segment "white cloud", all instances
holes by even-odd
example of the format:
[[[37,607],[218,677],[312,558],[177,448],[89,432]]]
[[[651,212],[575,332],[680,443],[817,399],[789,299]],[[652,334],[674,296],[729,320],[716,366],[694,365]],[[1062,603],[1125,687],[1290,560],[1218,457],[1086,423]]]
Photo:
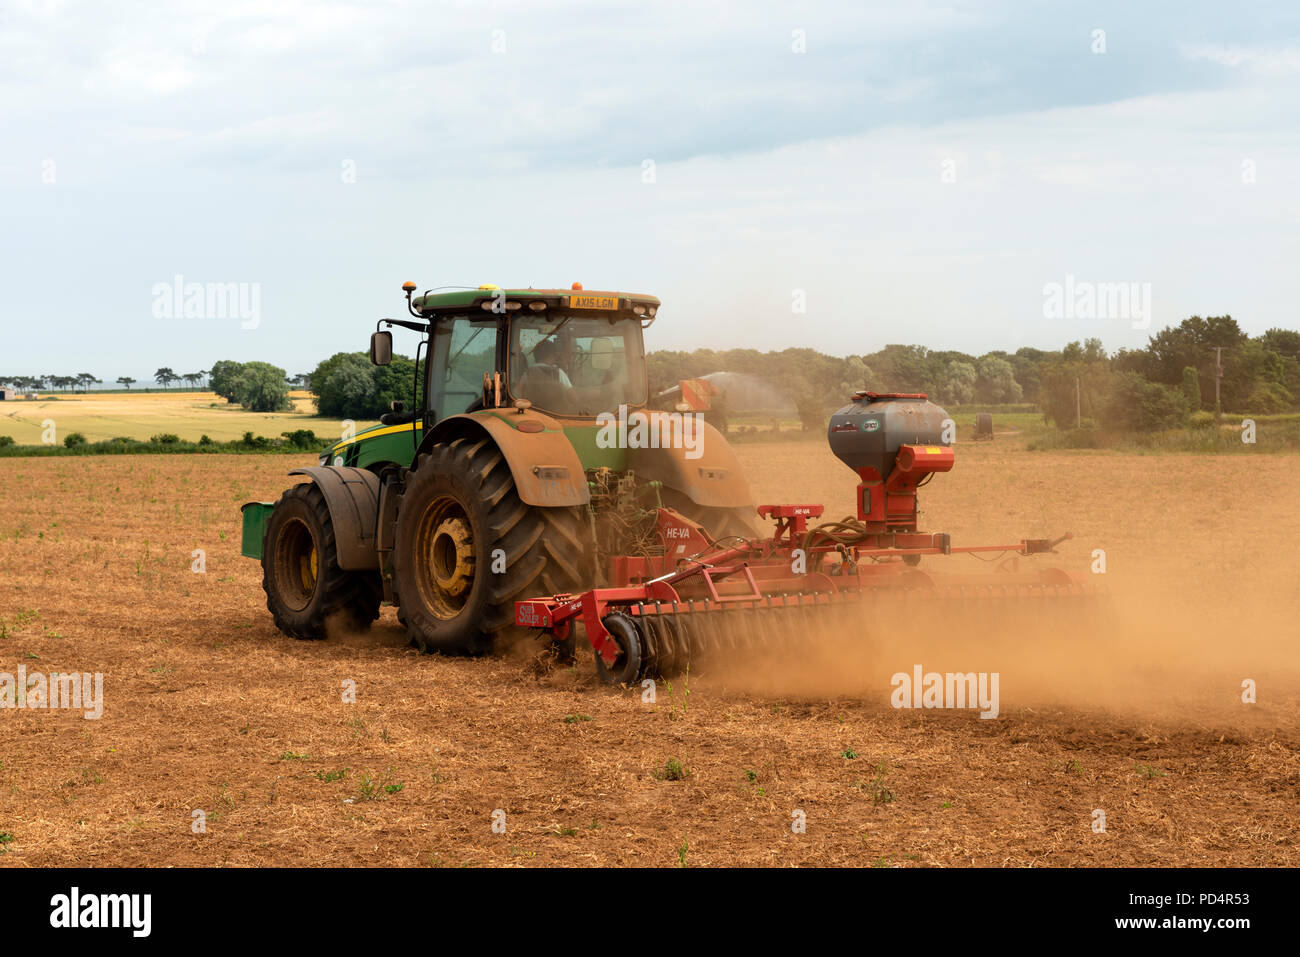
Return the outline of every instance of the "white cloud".
[[[1300,72],[1300,48],[1269,48],[1214,45],[1186,46],[1183,51],[1185,57],[1190,60],[1204,60],[1234,69],[1245,67],[1264,75],[1282,75]]]

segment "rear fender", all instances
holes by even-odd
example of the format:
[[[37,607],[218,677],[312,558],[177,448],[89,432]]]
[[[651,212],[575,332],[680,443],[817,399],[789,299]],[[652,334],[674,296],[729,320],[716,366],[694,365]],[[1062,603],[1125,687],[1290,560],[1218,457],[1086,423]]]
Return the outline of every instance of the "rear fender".
[[[713,508],[754,507],[753,497],[738,460],[722,434],[710,424],[697,418],[697,431],[690,448],[634,448],[630,450],[630,465],[639,480],[657,480],[666,487],[682,493],[699,506]],[[664,416],[669,413],[649,412],[650,417]],[[669,434],[666,429],[660,434]]]
[[[421,444],[419,452],[424,453],[434,444],[448,443],[458,438],[477,439],[486,437],[494,442],[509,466],[521,499],[525,504],[542,507],[560,507],[586,505],[590,500],[590,494],[581,460],[557,421],[548,416],[532,411],[520,413],[513,409],[495,409],[452,416],[439,422]],[[541,431],[521,432],[518,427],[528,421],[540,425]]]
[[[340,568],[351,571],[372,570],[379,568],[376,534],[378,519],[380,478],[368,469],[340,466],[315,466],[292,470],[289,475],[305,475],[320,488],[329,509],[335,535],[337,559]]]

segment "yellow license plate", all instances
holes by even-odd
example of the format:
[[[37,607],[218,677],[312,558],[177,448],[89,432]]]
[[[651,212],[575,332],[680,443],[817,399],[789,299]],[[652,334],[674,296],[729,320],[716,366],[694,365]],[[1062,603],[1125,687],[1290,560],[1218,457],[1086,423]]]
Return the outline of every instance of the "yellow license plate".
[[[569,308],[586,309],[617,310],[618,306],[618,296],[593,296],[579,295],[569,297]]]

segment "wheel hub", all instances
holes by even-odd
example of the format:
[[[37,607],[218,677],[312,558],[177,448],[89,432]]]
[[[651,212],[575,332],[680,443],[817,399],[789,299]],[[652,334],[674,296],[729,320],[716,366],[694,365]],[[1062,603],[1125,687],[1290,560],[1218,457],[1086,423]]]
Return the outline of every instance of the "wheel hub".
[[[449,595],[460,596],[472,585],[474,571],[475,557],[471,532],[468,524],[462,517],[444,519],[435,530],[432,539],[429,563],[435,582],[439,588]]]
[[[418,584],[425,604],[436,616],[445,620],[456,617],[468,603],[475,579],[476,557],[471,523],[464,509],[456,499],[448,495],[437,498],[430,503],[420,522],[416,547]]]
[[[319,573],[318,554],[314,537],[310,528],[300,519],[294,518],[285,524],[276,544],[274,554],[283,599],[286,605],[296,611],[300,611],[309,605],[315,592]]]

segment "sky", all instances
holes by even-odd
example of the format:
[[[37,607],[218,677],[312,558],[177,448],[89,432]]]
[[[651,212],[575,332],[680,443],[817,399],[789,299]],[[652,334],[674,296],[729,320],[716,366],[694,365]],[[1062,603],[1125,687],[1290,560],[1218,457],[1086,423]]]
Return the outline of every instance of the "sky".
[[[528,3],[77,3],[0,0],[0,375],[44,373],[151,379],[158,366],[197,372],[218,359],[267,360],[298,374],[338,350],[362,350],[377,319],[405,313],[400,286],[569,286],[653,293],[665,303],[647,338],[650,349],[812,347],[835,355],[867,354],[893,342],[980,353],[1099,337],[1108,349],[1142,347],[1154,331],[1188,316],[1230,314],[1251,334],[1300,324],[1300,6],[1293,3],[604,3],[545,0]],[[1117,310],[1072,298],[1120,286],[1133,297]],[[1079,308],[1051,309],[1053,289]],[[413,352],[413,334],[398,332],[398,350]]]

